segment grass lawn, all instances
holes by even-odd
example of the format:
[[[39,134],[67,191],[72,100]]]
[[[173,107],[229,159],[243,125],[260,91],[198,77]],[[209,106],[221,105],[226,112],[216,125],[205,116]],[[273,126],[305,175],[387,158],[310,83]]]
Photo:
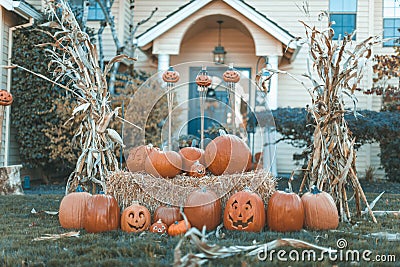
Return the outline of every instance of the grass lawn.
[[[152,233],[132,234],[125,233],[120,230],[103,233],[91,234],[81,230],[79,238],[73,237],[55,240],[31,241],[35,238],[48,234],[61,234],[69,231],[60,227],[57,215],[51,215],[38,211],[57,211],[63,195],[26,195],[22,196],[0,196],[0,231],[2,235],[0,242],[0,266],[171,266],[174,260],[173,251],[179,240],[179,237],[160,236]],[[351,224],[341,223],[337,231],[303,231],[292,233],[279,233],[266,230],[260,233],[235,232],[223,230],[225,235],[223,239],[217,239],[214,235],[209,238],[209,244],[217,244],[226,246],[235,245],[250,245],[254,242],[263,243],[279,238],[295,238],[318,245],[337,249],[336,243],[338,239],[343,238],[348,242],[348,249],[362,251],[371,250],[370,260],[374,260],[376,255],[395,255],[396,262],[387,263],[377,262],[357,262],[331,261],[327,255],[323,262],[286,262],[278,261],[276,256],[273,262],[269,260],[261,261],[255,256],[247,256],[243,254],[229,258],[214,260],[205,264],[205,266],[348,266],[400,266],[400,241],[388,241],[382,238],[365,237],[368,233],[386,232],[400,235],[400,217],[392,215],[378,218],[378,224],[373,224],[368,217],[355,219],[357,223]],[[373,210],[400,210],[400,194],[384,194]],[[198,253],[197,249],[187,240],[182,245],[182,256],[189,252]],[[367,197],[370,202],[378,195],[370,192]],[[40,213],[34,214],[30,213],[33,208]],[[291,248],[287,247],[283,249],[289,254]]]

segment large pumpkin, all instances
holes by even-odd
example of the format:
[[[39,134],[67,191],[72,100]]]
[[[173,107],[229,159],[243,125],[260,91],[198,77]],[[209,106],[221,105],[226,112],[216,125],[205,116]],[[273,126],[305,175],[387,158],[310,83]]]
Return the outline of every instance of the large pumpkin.
[[[257,232],[261,231],[264,227],[266,218],[264,205],[263,201],[260,196],[255,193],[248,191],[239,191],[231,196],[228,200],[225,207],[224,216],[224,225],[226,229],[231,230],[247,231],[252,232]]]
[[[149,154],[150,154],[157,148],[154,148],[150,145],[140,145],[142,146],[135,147],[130,150],[128,158],[126,162],[128,169],[132,172],[136,172],[145,171],[145,161]]]
[[[119,228],[120,220],[120,210],[118,204],[116,200],[113,196],[104,194],[98,194],[90,197],[87,202],[87,208],[85,220],[84,227],[87,232],[93,233],[109,231],[114,230]]]
[[[86,192],[73,192],[63,197],[63,198],[60,204],[59,211],[59,221],[62,227],[68,229],[80,229],[84,227],[85,218],[87,209],[87,201],[92,195]]]
[[[304,194],[301,198],[304,207],[305,215],[305,219],[304,223],[305,227],[314,230],[324,230],[335,229],[338,227],[339,221],[338,211],[334,201],[331,195],[326,192],[320,191],[315,185],[311,191]]]
[[[156,177],[172,178],[179,174],[181,170],[182,166],[182,161],[181,157],[177,152],[173,151],[157,151],[152,152],[147,158],[145,162],[145,171],[150,174]]]
[[[267,222],[269,229],[273,231],[284,232],[298,231],[303,228],[304,220],[304,210],[302,202],[299,196],[293,192],[275,191],[271,197],[268,202],[267,217]]]
[[[186,171],[186,172],[190,171],[191,166],[197,161],[204,165],[204,150],[199,148],[193,147],[185,147],[181,149],[180,148],[179,154],[181,155],[182,159],[182,170]]]
[[[140,232],[144,231],[148,229],[151,223],[151,216],[149,210],[145,207],[136,203],[135,203],[130,206],[124,209],[124,210],[121,216],[121,229],[126,232]]]
[[[173,207],[169,205],[165,206],[159,206],[155,211],[154,210],[153,221],[157,221],[160,219],[167,225],[169,226],[175,222],[175,221],[179,221],[184,219],[183,218],[178,207]]]
[[[216,228],[221,222],[221,213],[222,215],[221,201],[213,191],[204,188],[190,193],[185,203],[184,212],[188,220],[192,226],[202,230],[205,225],[207,230],[212,230]]]
[[[245,142],[238,137],[234,135],[226,134],[227,135],[222,135],[216,138],[207,145],[204,156],[206,165],[211,172],[215,175],[228,174],[240,173],[246,170],[250,159],[251,162],[251,153],[249,148]]]

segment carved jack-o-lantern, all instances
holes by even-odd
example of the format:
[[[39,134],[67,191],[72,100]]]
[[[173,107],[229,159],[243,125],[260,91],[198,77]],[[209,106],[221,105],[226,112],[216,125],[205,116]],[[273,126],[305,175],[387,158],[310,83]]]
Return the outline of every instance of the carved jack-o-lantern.
[[[140,232],[144,231],[148,229],[151,223],[151,216],[149,211],[147,208],[136,203],[134,203],[123,211],[121,218],[121,229],[126,232]]]
[[[0,90],[0,105],[5,106],[11,105],[13,101],[13,97],[12,97],[11,93],[7,92],[9,91],[4,90]]]
[[[247,191],[240,191],[231,196],[227,201],[224,213],[224,225],[226,229],[231,230],[236,230],[254,232],[258,232],[262,230],[265,224],[266,217],[265,212],[263,200],[255,193]]]
[[[199,178],[205,176],[206,172],[206,170],[205,166],[200,163],[198,162],[200,161],[196,161],[190,168],[189,173],[188,171],[189,176],[195,177]]]
[[[223,77],[224,81],[228,83],[229,82],[233,83],[237,83],[240,79],[240,76],[238,72],[232,68],[229,68],[228,70],[224,72]]]
[[[165,223],[164,224],[160,218],[157,222],[153,223],[150,227],[150,232],[161,234],[166,233],[168,229],[168,227]]]
[[[172,68],[174,67],[170,67],[168,70],[163,73],[162,78],[165,82],[170,83],[175,83],[179,81],[180,77],[179,73]]]
[[[206,71],[203,71],[197,75],[196,80],[196,84],[201,87],[209,87],[211,85],[212,81],[211,77],[208,75]]]

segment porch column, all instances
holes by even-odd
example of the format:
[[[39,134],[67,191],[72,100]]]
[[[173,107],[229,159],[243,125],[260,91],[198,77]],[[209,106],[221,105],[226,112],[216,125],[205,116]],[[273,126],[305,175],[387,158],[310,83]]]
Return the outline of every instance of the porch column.
[[[278,105],[278,74],[274,74],[270,82],[270,90],[267,95],[268,104],[269,110],[273,110],[277,109]],[[278,173],[277,174],[276,149],[276,145],[265,145],[263,155],[267,159],[264,164],[264,168],[269,167],[267,162],[271,163],[270,169],[272,174],[276,177]],[[277,132],[271,127],[266,127],[265,132],[266,138],[268,143],[275,143],[276,139]],[[271,55],[273,56],[268,56],[268,60],[269,68],[274,69],[278,69],[278,55]]]
[[[170,65],[170,55],[168,54],[159,54],[158,57],[158,71],[164,71],[168,69]]]
[[[274,74],[272,78],[271,77],[270,91],[267,96],[268,98],[268,103],[270,110],[274,110],[277,109],[278,105],[278,74]],[[272,56],[268,56],[268,63],[270,68],[274,69],[278,69],[278,58],[277,54]]]

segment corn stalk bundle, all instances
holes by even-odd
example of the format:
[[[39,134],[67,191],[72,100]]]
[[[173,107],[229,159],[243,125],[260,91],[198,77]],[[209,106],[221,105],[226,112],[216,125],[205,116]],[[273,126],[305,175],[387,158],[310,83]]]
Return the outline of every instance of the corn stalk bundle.
[[[320,190],[328,191],[335,199],[342,221],[350,220],[350,213],[347,200],[346,185],[351,184],[355,197],[357,213],[361,214],[360,201],[361,197],[367,206],[369,206],[357,177],[355,165],[356,157],[356,152],[354,148],[355,139],[352,135],[344,118],[345,111],[344,96],[350,96],[354,104],[353,111],[356,116],[356,106],[357,100],[354,94],[363,76],[363,72],[372,53],[371,47],[379,41],[374,37],[370,37],[357,44],[353,44],[352,39],[353,35],[347,35],[341,40],[333,41],[334,30],[330,27],[321,31],[302,22],[305,26],[306,36],[304,43],[308,49],[309,58],[309,71],[304,76],[311,81],[312,87],[306,87],[311,97],[312,103],[308,110],[315,121],[315,126],[312,151],[300,190],[306,185],[310,187],[315,184]],[[375,222],[374,214],[370,214]],[[310,68],[312,66],[313,72]]]
[[[75,143],[79,146],[81,153],[77,161],[75,169],[68,178],[66,189],[66,193],[73,191],[79,184],[95,192],[100,186],[100,190],[105,190],[105,180],[109,172],[119,170],[117,158],[113,151],[116,144],[123,146],[122,140],[119,134],[109,127],[110,121],[118,116],[119,107],[112,111],[109,99],[110,95],[108,89],[106,77],[113,64],[128,57],[124,55],[119,55],[112,59],[103,71],[99,66],[98,52],[95,45],[91,43],[88,35],[82,31],[71,10],[67,3],[62,0],[50,0],[45,2],[45,11],[53,20],[41,26],[50,27],[49,31],[41,30],[50,36],[54,41],[50,43],[40,44],[51,59],[50,67],[53,72],[53,80],[43,77],[47,80],[65,89],[77,103],[68,121],[78,121],[74,139]]]

